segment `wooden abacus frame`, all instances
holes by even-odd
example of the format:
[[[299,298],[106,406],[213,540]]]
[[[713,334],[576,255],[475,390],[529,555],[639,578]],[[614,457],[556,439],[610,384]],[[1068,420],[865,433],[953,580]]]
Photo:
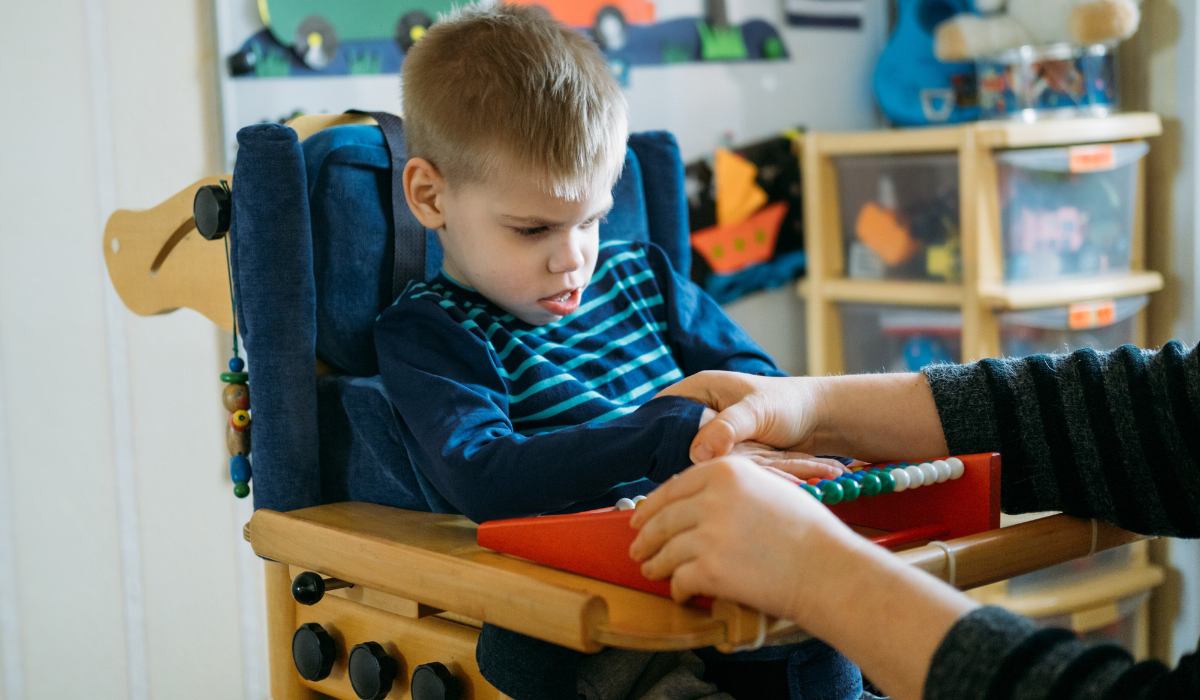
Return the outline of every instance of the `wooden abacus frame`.
[[[1144,270],[1144,160],[1139,162],[1131,248],[1131,270],[1126,274],[1014,285],[1004,283],[997,167],[992,153],[996,150],[1116,142],[1142,139],[1162,133],[1159,116],[1149,113],[1131,113],[1102,118],[1052,120],[1030,124],[1008,121],[987,121],[949,127],[846,133],[809,132],[805,137],[802,159],[808,272],[797,288],[806,301],[808,375],[843,374],[844,368],[842,325],[838,304],[848,302],[961,309],[963,362],[1001,355],[998,312],[1135,296],[1160,290],[1164,286],[1161,274]],[[955,152],[958,156],[962,284],[919,281],[849,279],[846,275],[835,157],[884,154],[926,154]],[[1138,314],[1136,341],[1145,342],[1145,311]]]

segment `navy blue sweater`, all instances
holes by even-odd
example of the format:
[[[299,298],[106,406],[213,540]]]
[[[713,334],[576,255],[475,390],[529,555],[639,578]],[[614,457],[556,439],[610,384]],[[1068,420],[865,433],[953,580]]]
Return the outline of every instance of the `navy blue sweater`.
[[[673,271],[662,250],[651,244],[609,242],[601,245],[596,271],[575,312],[553,323],[535,327],[511,316],[479,294],[441,275],[430,283],[411,284],[376,323],[375,339],[383,382],[403,424],[402,435],[412,461],[453,508],[477,522],[553,512],[605,496],[618,486],[646,479],[657,483],[691,465],[687,453],[704,406],[680,397],[652,398],[660,388],[701,370],[718,369],[782,376],[772,360],[703,291]]]

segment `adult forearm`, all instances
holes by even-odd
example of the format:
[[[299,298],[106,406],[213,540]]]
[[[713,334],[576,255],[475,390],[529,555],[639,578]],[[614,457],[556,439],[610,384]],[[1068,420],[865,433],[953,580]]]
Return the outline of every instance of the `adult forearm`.
[[[818,598],[797,601],[792,619],[803,620],[807,631],[830,644],[861,667],[864,674],[896,700],[920,700],[933,656],[948,632],[960,618],[978,605],[964,595],[929,575],[905,565],[889,553],[853,534],[846,533],[823,543],[822,567],[832,569],[825,579],[841,583],[825,588]]]
[[[809,440],[801,445],[801,450],[815,454],[832,454],[848,456],[867,461],[932,458],[948,455],[947,447],[936,405],[926,377],[919,373],[877,374],[808,378],[818,407],[816,426]]]

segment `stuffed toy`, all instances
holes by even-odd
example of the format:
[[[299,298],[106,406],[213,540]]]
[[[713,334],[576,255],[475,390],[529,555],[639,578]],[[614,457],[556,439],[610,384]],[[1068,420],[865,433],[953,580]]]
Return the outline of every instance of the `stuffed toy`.
[[[1088,45],[1118,41],[1130,37],[1136,30],[1140,21],[1139,0],[976,0],[975,7],[980,14],[960,13],[940,23],[935,30],[935,56],[946,63],[966,61],[1025,45],[1043,45],[1061,43]]]

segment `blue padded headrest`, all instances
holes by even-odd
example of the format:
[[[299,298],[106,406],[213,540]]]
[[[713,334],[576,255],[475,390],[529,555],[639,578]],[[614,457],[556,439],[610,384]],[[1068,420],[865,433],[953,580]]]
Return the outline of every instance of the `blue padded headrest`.
[[[340,126],[318,132],[302,143],[311,215],[313,268],[316,296],[316,350],[318,357],[343,372],[361,377],[379,373],[373,341],[373,324],[380,311],[391,303],[394,246],[389,153],[380,130],[373,126]],[[623,174],[614,189],[614,207],[600,230],[601,239],[653,241],[666,249],[673,263],[686,274],[690,258],[687,240],[687,213],[683,189],[683,169],[677,146],[671,135],[661,132],[631,135]],[[427,279],[438,273],[442,251],[433,231],[427,232]]]

